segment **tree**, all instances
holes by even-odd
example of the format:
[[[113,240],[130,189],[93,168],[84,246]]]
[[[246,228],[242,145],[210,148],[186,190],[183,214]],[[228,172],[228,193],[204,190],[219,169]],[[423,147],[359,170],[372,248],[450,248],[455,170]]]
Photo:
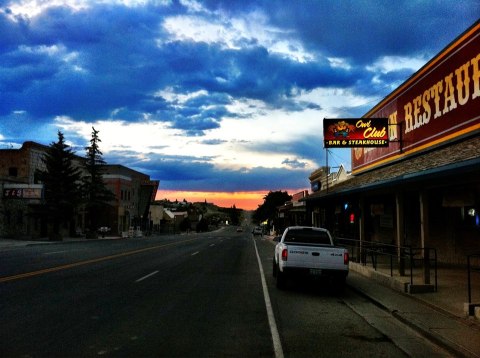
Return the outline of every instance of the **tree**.
[[[208,221],[204,218],[203,218],[197,223],[196,230],[198,232],[207,232],[208,230],[209,225]]]
[[[270,191],[264,198],[264,203],[261,205],[254,211],[253,218],[256,222],[260,223],[266,220],[272,221],[276,218],[277,207],[285,204],[285,202],[289,201],[293,198],[287,192],[277,191],[274,192]]]
[[[71,148],[65,142],[64,136],[62,132],[58,130],[58,141],[51,143],[43,160],[46,170],[39,173],[39,177],[43,181],[46,215],[51,225],[51,230],[49,234],[50,240],[62,240],[62,236],[60,232],[60,225],[69,223],[72,219],[81,197],[80,186],[81,173],[79,168],[74,165],[73,162],[75,155]]]
[[[99,144],[101,141],[98,135],[99,131],[92,127],[92,136],[90,142],[90,146],[85,147],[86,153],[86,157],[85,168],[88,174],[83,179],[83,190],[85,202],[85,207],[88,218],[88,225],[89,231],[87,237],[96,239],[100,216],[115,198],[114,194],[107,188],[103,179],[103,174],[106,163],[103,159],[102,155],[103,155],[99,148]]]
[[[232,206],[232,207],[226,210],[227,214],[229,215],[231,224],[234,225],[239,225],[240,223],[242,209],[237,209],[235,205]]]

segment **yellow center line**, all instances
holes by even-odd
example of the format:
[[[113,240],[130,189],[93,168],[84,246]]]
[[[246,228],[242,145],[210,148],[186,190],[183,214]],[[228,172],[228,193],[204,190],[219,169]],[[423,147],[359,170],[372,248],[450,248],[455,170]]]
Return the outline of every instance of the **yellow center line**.
[[[86,265],[100,262],[136,254],[170,246],[176,245],[196,240],[197,239],[189,239],[180,241],[141,249],[103,257],[78,262],[54,267],[31,272],[24,273],[11,276],[0,277],[0,283],[17,280],[19,279],[41,275],[46,273],[55,272],[72,268]]]

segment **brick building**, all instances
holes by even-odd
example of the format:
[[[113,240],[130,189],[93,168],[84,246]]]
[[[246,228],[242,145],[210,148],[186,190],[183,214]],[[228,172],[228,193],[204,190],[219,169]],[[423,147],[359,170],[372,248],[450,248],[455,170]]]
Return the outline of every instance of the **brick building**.
[[[159,185],[159,181],[152,181],[148,175],[139,172],[121,165],[106,165],[103,177],[108,188],[114,193],[116,200],[112,205],[110,212],[104,217],[105,225],[111,228],[113,234],[119,235],[128,231],[133,227],[142,231],[151,231],[153,223],[150,208],[150,204],[154,202],[156,193]]]
[[[48,224],[45,218],[41,214],[41,208],[43,197],[43,184],[39,181],[38,172],[46,169],[42,160],[49,146],[29,141],[24,143],[20,149],[0,149],[0,184],[2,191],[0,198],[0,236],[7,237],[36,239],[48,236]],[[153,202],[159,182],[150,180],[150,176],[120,165],[107,165],[105,168],[104,179],[108,188],[115,194],[115,200],[100,219],[101,225],[111,228],[111,234],[117,234],[129,230],[130,226],[140,227],[144,229],[148,229],[149,211],[150,203]],[[63,235],[83,234],[85,230],[85,214],[80,206],[72,224],[61,229]],[[83,157],[77,156],[74,161],[74,165],[81,169],[82,173],[85,174]]]

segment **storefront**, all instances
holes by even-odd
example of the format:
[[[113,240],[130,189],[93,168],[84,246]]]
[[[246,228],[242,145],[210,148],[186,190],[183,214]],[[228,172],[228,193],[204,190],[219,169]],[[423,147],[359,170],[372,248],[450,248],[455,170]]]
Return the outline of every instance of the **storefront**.
[[[338,236],[369,242],[380,242],[399,246],[435,247],[439,263],[464,264],[469,253],[480,252],[480,23],[477,22],[387,97],[361,118],[388,118],[388,146],[373,148],[352,148],[352,178],[337,185],[317,191],[305,198],[307,215],[313,225],[327,227]]]

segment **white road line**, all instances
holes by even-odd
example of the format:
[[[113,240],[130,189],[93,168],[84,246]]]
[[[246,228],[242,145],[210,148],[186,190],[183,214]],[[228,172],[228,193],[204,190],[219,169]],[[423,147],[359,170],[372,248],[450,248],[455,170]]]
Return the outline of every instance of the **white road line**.
[[[215,245],[215,244],[211,244],[210,247],[216,246]]]
[[[68,252],[68,250],[62,250],[64,251],[59,251],[51,252],[43,253],[43,255],[51,255],[55,254]]]
[[[155,271],[135,281],[137,283],[142,281],[158,273],[160,271]]]
[[[255,240],[253,240],[255,247],[255,249],[260,271],[265,303],[266,305],[267,314],[271,332],[273,343],[275,355],[276,358],[283,358],[284,356],[280,338],[277,327],[272,307],[265,278],[264,272],[262,266],[261,260],[260,258]]]
[[[190,255],[193,256],[199,254],[199,251],[195,252]]]

